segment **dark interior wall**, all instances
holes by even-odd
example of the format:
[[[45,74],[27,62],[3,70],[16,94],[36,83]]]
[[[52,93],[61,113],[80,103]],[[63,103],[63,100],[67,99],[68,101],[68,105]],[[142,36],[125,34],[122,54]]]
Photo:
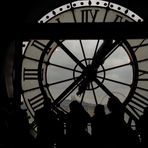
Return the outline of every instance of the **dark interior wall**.
[[[12,79],[11,75],[12,71],[11,70],[13,62],[14,56],[14,50],[13,52],[14,48],[13,47],[13,51],[12,48],[11,43],[13,42],[10,39],[4,38],[0,40],[1,43],[0,44],[1,45],[0,50],[1,51],[0,56],[0,106],[3,105],[8,104],[9,100],[9,98],[12,98],[13,94],[13,88],[12,83],[13,82],[9,83]],[[9,89],[9,93],[8,91]],[[11,92],[11,96],[10,94]],[[11,48],[10,47],[11,45]]]
[[[31,23],[36,22],[36,20],[40,18],[42,15],[51,10],[61,5],[69,2],[74,0],[23,0],[19,1],[13,0],[15,1],[5,0],[1,5],[0,7],[2,7],[4,13],[3,18],[3,23],[9,23],[13,24],[24,23]]]
[[[147,4],[147,0],[109,0],[112,1],[125,7],[128,8],[133,11],[140,16],[146,21],[148,21],[148,13]]]

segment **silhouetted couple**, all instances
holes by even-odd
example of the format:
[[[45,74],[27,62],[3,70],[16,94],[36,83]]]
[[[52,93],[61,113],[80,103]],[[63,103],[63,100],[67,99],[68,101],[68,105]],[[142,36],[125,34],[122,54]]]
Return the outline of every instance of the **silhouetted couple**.
[[[61,119],[60,121],[58,114],[52,109],[51,104],[51,102],[48,98],[44,100],[43,108],[40,109],[36,111],[35,116],[35,121],[37,125],[37,133],[36,142],[36,146],[40,148],[54,148],[56,145],[56,148],[62,147],[64,132],[64,125],[62,121]]]
[[[83,148],[81,147],[88,148],[108,148],[106,147],[121,148],[129,147],[133,146],[138,147],[139,141],[138,137],[130,127],[128,127],[124,120],[124,115],[125,109],[121,102],[115,97],[109,99],[107,106],[111,113],[106,114],[103,105],[97,105],[94,111],[94,116],[92,117],[88,114],[80,102],[76,101],[72,101],[69,106],[70,112],[66,114],[64,118],[66,125],[66,135],[64,138],[64,129],[63,122],[54,111],[51,107],[51,102],[44,102],[44,107],[36,112],[35,120],[38,126],[37,147],[52,148],[56,145],[56,148],[62,147],[69,148]],[[88,133],[87,129],[88,127],[88,123],[91,123],[92,135]]]
[[[74,101],[71,102],[69,106],[70,110],[71,111],[67,114],[66,123],[67,146],[65,147],[70,148],[82,148],[82,147],[86,148],[90,148],[91,140],[90,142],[91,137],[89,133],[87,131],[88,124],[90,121],[90,116],[85,110],[83,106],[79,102],[74,100]]]
[[[115,98],[109,98],[109,100],[107,106],[110,111],[110,113],[106,115],[104,110],[104,106],[102,105],[97,105],[95,109],[94,115],[92,118],[91,125],[92,123],[92,130],[93,144],[93,148],[101,146],[100,147],[102,148],[107,147],[120,148],[118,147],[123,148],[133,146],[137,146],[138,142],[139,143],[137,135],[134,132],[131,128],[132,127],[128,127],[124,120],[124,108],[122,104],[118,99],[114,97]]]

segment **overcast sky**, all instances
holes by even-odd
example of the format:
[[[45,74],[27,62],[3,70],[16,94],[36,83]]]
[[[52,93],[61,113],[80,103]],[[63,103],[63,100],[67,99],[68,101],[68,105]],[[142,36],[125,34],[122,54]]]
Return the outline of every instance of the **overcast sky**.
[[[84,56],[82,52],[82,47],[83,47],[85,51],[85,55],[88,63],[91,62],[91,58],[93,57],[97,42],[97,40],[83,40],[81,41],[82,45],[81,47],[80,40],[67,40],[62,43],[84,64],[86,63],[82,60],[84,60]],[[132,71],[132,67],[130,65],[119,68],[117,68],[113,70],[109,70],[104,73],[104,72],[97,74],[101,77],[103,77],[105,73],[105,78],[110,79],[111,79],[125,83],[130,84],[133,76]],[[102,67],[99,68],[98,71],[102,70],[102,68],[106,69],[125,64],[129,63],[129,59],[128,55],[125,50],[121,47],[118,47],[110,57],[108,57]],[[64,52],[59,46],[52,55],[49,62],[59,65],[73,69],[75,68],[77,70],[82,71],[82,69]],[[48,69],[47,73],[48,73],[47,79],[48,83],[51,83],[59,81],[68,79],[73,78],[73,72],[72,70],[68,70],[54,66],[49,66]],[[125,98],[129,92],[129,87],[124,85],[112,82],[108,80],[107,80],[103,82],[103,83],[108,89],[116,94],[120,99],[123,102]],[[57,84],[59,85],[54,85],[50,87],[50,90],[53,94],[53,98],[57,98],[59,94],[63,92],[72,82],[73,81],[66,81],[68,82]],[[98,87],[95,91],[96,95],[100,97],[98,97],[98,102],[102,102],[103,103],[104,102],[100,100],[107,98],[105,97],[109,97],[99,88]],[[85,100],[87,102],[91,103],[95,103],[94,99],[89,99],[94,97],[92,91],[86,91]],[[81,99],[76,95],[77,89],[75,92],[71,94],[71,96],[76,96],[77,99]],[[74,73],[75,77],[80,75],[79,71]],[[103,41],[100,41],[98,48],[99,48]],[[103,79],[98,79],[102,82]],[[69,100],[72,97],[68,96]],[[96,83],[92,83],[95,85],[96,87]]]

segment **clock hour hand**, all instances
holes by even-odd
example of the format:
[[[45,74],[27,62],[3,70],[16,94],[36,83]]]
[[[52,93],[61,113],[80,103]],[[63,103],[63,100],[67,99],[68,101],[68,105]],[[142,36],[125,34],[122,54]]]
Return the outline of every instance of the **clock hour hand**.
[[[75,90],[77,86],[78,88],[78,84],[82,81],[83,77],[83,74],[81,74],[78,78],[77,76],[77,80],[76,78],[73,83],[72,83],[58,96],[53,103],[53,106],[56,106],[61,102],[73,91],[74,91],[74,88]]]

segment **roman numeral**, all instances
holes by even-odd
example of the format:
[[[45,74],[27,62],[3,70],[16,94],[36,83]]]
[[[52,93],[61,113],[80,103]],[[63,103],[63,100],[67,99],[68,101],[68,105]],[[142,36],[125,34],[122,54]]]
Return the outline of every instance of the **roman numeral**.
[[[142,90],[148,92],[148,89],[143,87],[137,86],[137,89]]]
[[[123,20],[123,17],[119,16],[121,15],[116,15],[116,19],[115,17],[114,22],[128,22],[128,20]]]
[[[131,47],[133,48],[137,48],[141,47],[148,46],[148,43],[144,43],[139,45],[133,46]]]
[[[131,44],[131,47],[132,47],[136,54],[137,51],[139,51],[139,49],[142,49],[140,47],[145,47],[148,46],[148,43],[145,43],[146,42],[146,39],[143,39],[142,41],[141,40],[140,41],[139,40],[137,41],[138,44],[137,45],[133,45]],[[139,42],[139,43],[138,42]]]
[[[54,19],[59,23],[61,23],[60,18],[56,18],[58,19]]]
[[[138,103],[139,101],[139,104],[142,108],[146,108],[144,107],[148,106],[148,98],[141,94],[137,92],[134,93],[136,94],[132,97],[137,100]],[[140,105],[140,104],[141,104],[142,105]]]
[[[23,76],[24,80],[37,80],[38,78],[38,69],[28,69],[24,68],[24,69],[23,73],[24,71]]]
[[[23,55],[23,58],[26,59],[37,62],[39,62],[39,59],[34,59],[36,58],[29,57],[25,55]]]
[[[139,77],[141,76],[148,75],[148,71],[139,69],[139,75],[138,73]]]
[[[128,125],[131,125],[132,123],[132,119],[129,115],[129,118],[127,122]]]
[[[45,45],[37,40],[34,40],[31,46],[33,46],[42,51],[46,48],[46,45]]]
[[[138,110],[133,104],[129,104],[125,107],[130,111],[128,112],[132,112],[130,113],[138,119],[140,118],[139,112],[139,108]]]
[[[99,10],[92,11],[91,9],[86,9],[88,10],[83,10],[81,11],[82,15],[82,23],[93,22],[95,22],[96,17]],[[91,17],[91,21],[89,20]]]
[[[127,106],[128,106],[129,110],[138,118],[142,115],[140,114],[143,114],[144,109],[147,105],[148,107],[148,98],[141,94],[137,92],[136,91],[133,97],[130,101]]]
[[[121,16],[117,15],[114,21],[115,22],[121,22],[123,18]]]
[[[128,114],[128,113],[125,112],[124,118],[126,123],[127,123],[127,125],[133,129],[136,129],[136,125],[137,119],[135,118],[133,118],[133,116]]]
[[[39,108],[41,107],[39,106],[42,106],[44,99],[42,94],[39,94],[33,97],[28,99],[29,102],[34,112]]]
[[[25,92],[23,93],[35,90],[40,89],[40,86],[38,86],[24,90],[21,91]]]

